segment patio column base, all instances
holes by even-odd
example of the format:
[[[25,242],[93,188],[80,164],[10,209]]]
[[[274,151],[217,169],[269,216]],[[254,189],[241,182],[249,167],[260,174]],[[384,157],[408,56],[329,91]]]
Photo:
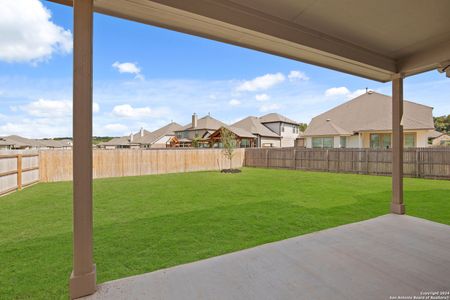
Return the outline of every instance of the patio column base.
[[[401,215],[405,214],[405,205],[403,204],[395,203],[391,203],[391,211],[392,213]]]
[[[72,272],[70,279],[70,299],[75,299],[80,298],[84,296],[90,295],[96,292],[96,267],[94,263],[92,272],[80,275],[76,275]]]

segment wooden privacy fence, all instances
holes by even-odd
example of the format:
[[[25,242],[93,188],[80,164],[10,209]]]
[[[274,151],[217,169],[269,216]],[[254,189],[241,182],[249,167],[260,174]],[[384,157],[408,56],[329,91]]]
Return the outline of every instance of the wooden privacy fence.
[[[222,149],[157,149],[143,150],[139,149],[127,150],[94,150],[93,155],[93,172],[94,178],[100,178],[144,175],[199,171],[214,170],[219,170],[223,168],[229,168],[229,161],[223,154]],[[72,180],[72,150],[50,150],[46,151],[40,151],[40,178],[41,182],[46,182],[67,181]],[[233,158],[233,167],[238,168],[243,166],[244,156],[244,149],[237,149]]]
[[[380,175],[391,175],[392,159],[392,151],[388,149],[307,149],[303,148],[265,149],[251,149],[247,148],[245,152],[245,166],[254,167],[280,168],[349,173]],[[404,150],[404,175],[409,177],[443,179],[450,179],[450,148],[445,147],[441,148],[409,148]]]
[[[0,196],[23,188],[35,183],[39,182],[39,158],[37,153],[31,153],[15,151],[0,151]]]

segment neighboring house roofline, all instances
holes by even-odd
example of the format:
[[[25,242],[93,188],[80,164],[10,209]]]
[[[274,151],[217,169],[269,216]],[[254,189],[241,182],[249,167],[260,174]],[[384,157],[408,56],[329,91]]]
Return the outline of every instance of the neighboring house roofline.
[[[259,119],[262,124],[269,123],[283,123],[295,125],[299,125],[299,123],[280,114],[276,113],[269,113],[260,117],[259,118]]]
[[[348,134],[356,132],[377,131],[383,130],[392,131],[392,97],[374,92],[366,93],[337,106],[313,118],[305,131],[305,136],[319,136],[342,134],[346,133]],[[402,123],[404,130],[430,130],[434,129],[434,125],[432,115],[432,107],[408,101],[404,101],[404,113]]]

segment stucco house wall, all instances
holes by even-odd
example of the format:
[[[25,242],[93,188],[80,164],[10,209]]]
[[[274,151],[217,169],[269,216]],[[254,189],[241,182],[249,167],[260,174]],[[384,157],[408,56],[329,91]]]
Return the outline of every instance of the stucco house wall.
[[[361,143],[359,135],[354,135],[352,136],[348,136],[346,141],[347,145],[346,147],[349,148],[361,148]]]
[[[374,131],[372,132],[365,132],[355,135],[346,137],[346,148],[370,148],[370,135],[374,133],[383,134],[389,133],[392,134],[391,132],[387,131]],[[429,135],[432,130],[418,130],[416,131],[404,131],[405,134],[410,133],[416,133],[416,147],[429,147],[428,140]],[[334,148],[341,148],[340,141],[340,136],[334,136]],[[305,142],[306,148],[312,148],[312,137],[306,137]]]
[[[415,133],[416,135],[416,147],[429,147],[428,140],[429,135],[432,130],[419,130],[413,131],[409,130],[405,130],[403,134],[411,133]],[[392,138],[392,132],[388,131],[375,131],[371,132],[366,132],[362,133],[363,139],[363,147],[365,148],[369,148],[370,146],[370,134],[375,133],[390,133],[391,135],[391,140]]]
[[[294,147],[296,138],[298,137],[299,133],[298,134],[296,129],[294,132],[294,128],[298,128],[298,125],[280,122],[273,122],[271,123],[264,123],[263,125],[282,137],[281,142],[281,147]]]
[[[263,137],[259,137],[260,141],[260,142],[261,147],[269,147],[264,145],[265,144],[272,144],[272,147],[281,147],[281,143],[280,138]]]

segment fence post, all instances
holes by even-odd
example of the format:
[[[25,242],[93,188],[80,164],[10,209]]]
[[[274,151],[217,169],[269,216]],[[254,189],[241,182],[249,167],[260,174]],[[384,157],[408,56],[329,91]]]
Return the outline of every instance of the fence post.
[[[339,173],[340,171],[340,148],[337,148],[337,157],[336,168],[336,172]]]
[[[17,157],[17,189],[20,190],[22,189],[22,154],[18,154]]]
[[[296,150],[294,147],[293,154],[293,168],[295,171],[296,167]]]
[[[329,150],[327,149],[325,154],[326,156],[327,168],[327,172],[329,172]]]
[[[369,149],[366,148],[365,150],[365,154],[366,168],[366,174],[369,174]]]
[[[269,168],[269,149],[267,149],[266,152],[266,168]]]
[[[416,153],[415,158],[415,165],[416,177],[419,178],[420,176],[420,161],[419,163],[420,157],[420,153],[418,148],[416,148],[415,155]]]
[[[376,149],[376,163],[375,167],[376,166],[375,170],[375,174],[378,175],[379,155],[379,149]]]

